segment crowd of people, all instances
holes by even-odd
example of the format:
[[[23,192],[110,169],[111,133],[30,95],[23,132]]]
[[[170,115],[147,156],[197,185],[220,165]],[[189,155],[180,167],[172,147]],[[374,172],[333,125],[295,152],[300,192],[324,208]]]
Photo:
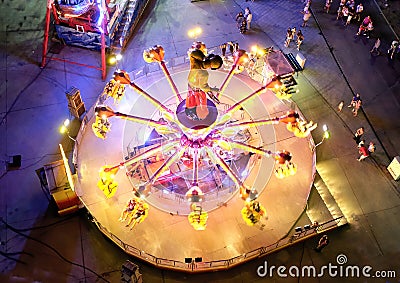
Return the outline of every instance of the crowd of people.
[[[372,33],[375,29],[373,21],[370,15],[365,15],[363,3],[356,3],[355,0],[338,0],[338,7],[336,11],[336,20],[342,21],[344,26],[348,26],[352,23],[358,24],[358,30],[356,34],[358,36],[365,36],[368,38],[372,37]],[[236,16],[236,21],[239,32],[243,34],[250,30],[253,17],[249,7],[246,7],[244,11],[240,11]],[[294,41],[296,36],[296,46],[299,51],[300,47],[304,40],[304,35],[300,29],[296,31],[296,27],[289,27],[286,33],[285,44],[284,42],[285,47],[289,47],[291,41]],[[303,15],[303,21],[300,27],[307,27],[310,18],[312,14],[310,9],[311,7],[312,0],[304,0],[305,6],[301,12]],[[387,51],[388,58],[392,60],[396,58],[400,52],[400,42],[396,39],[391,42],[390,48]],[[371,50],[371,55],[376,56],[383,54],[380,50],[381,39],[378,36]],[[326,0],[323,9],[325,13],[329,14],[331,11],[333,0]]]
[[[366,15],[365,12],[364,7],[362,3],[356,3],[355,0],[339,0],[339,4],[338,8],[336,12],[337,13],[336,20],[342,21],[344,26],[347,26],[352,23],[355,23],[359,25],[356,35],[359,36],[365,36],[369,38],[373,36],[373,32],[375,29],[373,21],[370,15]],[[386,53],[389,59],[392,60],[400,53],[400,42],[396,39],[392,41],[390,47]],[[376,36],[376,40],[370,52],[372,56],[379,56],[384,53],[380,51],[381,39],[379,36],[375,35]],[[326,13],[330,13],[331,6],[334,0],[326,0],[325,5],[323,9]],[[306,4],[310,1],[306,0]]]
[[[240,33],[244,34],[245,33],[251,28],[251,24],[253,16],[251,12],[249,7],[246,7],[243,13],[241,10],[236,16],[237,27],[238,27]]]
[[[301,46],[305,38],[303,32],[295,27],[289,27],[286,32],[286,36],[284,44],[285,47],[290,47],[290,42],[295,40],[297,50],[300,50],[300,46]],[[301,27],[306,27],[309,20],[311,16],[310,5],[311,7],[311,0],[306,0],[304,9],[300,12],[303,14],[303,21],[301,25]]]
[[[387,54],[389,60],[394,60],[400,52],[400,42],[394,39],[385,53],[380,50],[382,41],[381,37],[377,36],[372,17],[366,13],[363,3],[359,0],[344,0],[326,0],[323,10],[327,14],[332,13],[333,7],[336,14],[336,20],[342,23],[345,27],[354,24],[358,25],[356,36],[365,36],[366,38],[375,37],[374,43],[370,50],[371,56],[379,56],[383,54]],[[360,161],[370,156],[375,150],[375,145],[372,141],[368,144],[362,139],[359,140],[363,133],[364,128],[360,127],[354,136],[356,140],[358,151],[360,156],[356,159]],[[286,35],[284,43],[284,47],[290,47],[291,42],[295,42],[298,51],[304,40],[304,36],[303,32],[295,27],[289,27],[286,31]],[[252,15],[248,6],[244,12],[240,12],[236,18],[239,30],[243,33],[250,29],[250,24],[252,20]],[[347,107],[351,109],[353,117],[357,117],[362,105],[362,100],[360,94],[356,93]],[[301,12],[303,16],[303,21],[301,27],[306,28],[312,14],[311,9],[312,0],[303,0],[304,6]],[[345,104],[342,100],[338,106],[338,111],[341,112]]]

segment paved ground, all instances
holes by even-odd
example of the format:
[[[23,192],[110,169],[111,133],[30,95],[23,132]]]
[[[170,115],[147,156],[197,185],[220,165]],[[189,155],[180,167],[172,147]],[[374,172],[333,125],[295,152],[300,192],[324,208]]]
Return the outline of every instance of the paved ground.
[[[351,224],[328,234],[332,242],[319,254],[312,251],[318,239],[311,239],[300,244],[225,272],[194,275],[158,270],[139,262],[145,282],[338,282],[338,277],[309,278],[297,276],[262,278],[257,275],[257,268],[267,260],[268,265],[322,266],[337,263],[337,254],[345,254],[350,265],[370,265],[375,270],[396,270],[397,279],[359,278],[340,278],[344,282],[399,282],[400,270],[396,259],[400,256],[399,183],[394,181],[385,169],[393,157],[400,154],[399,108],[399,93],[400,61],[388,61],[385,55],[374,57],[368,53],[375,39],[355,36],[357,26],[353,24],[345,28],[334,16],[322,13],[323,0],[314,0],[312,6],[313,16],[308,27],[304,28],[305,39],[301,52],[307,59],[304,71],[298,74],[300,93],[294,99],[307,118],[329,126],[333,137],[317,148],[317,171]],[[41,190],[34,170],[49,162],[60,159],[57,144],[61,142],[68,151],[73,146],[69,138],[58,135],[58,127],[69,114],[64,92],[72,85],[81,89],[85,105],[91,106],[104,86],[98,71],[51,61],[42,71],[39,67],[45,3],[6,1],[1,4],[1,43],[0,149],[3,163],[0,173],[0,215],[5,222],[19,230],[13,230],[1,223],[1,282],[97,282],[95,273],[101,274],[111,282],[118,282],[120,266],[128,257],[102,236],[83,212],[79,215],[63,218],[56,217],[52,206]],[[142,66],[141,51],[155,44],[163,44],[168,58],[184,55],[192,40],[186,37],[187,29],[198,24],[204,29],[201,39],[212,47],[229,40],[237,40],[245,50],[255,43],[296,53],[296,49],[282,47],[287,26],[300,26],[302,21],[300,11],[303,5],[300,1],[208,1],[192,3],[181,0],[151,1],[142,21],[138,27],[121,64],[121,68],[136,69]],[[376,26],[372,37],[382,36],[382,50],[385,51],[395,36],[377,9],[376,2],[365,0],[366,13],[370,14]],[[359,162],[352,134],[360,125],[366,128],[365,140],[377,142],[377,151],[372,158]],[[250,7],[254,15],[253,28],[247,35],[239,34],[233,21],[235,14],[246,6]],[[73,60],[85,59],[86,63],[99,64],[99,54],[76,48],[65,47],[59,56]],[[363,109],[357,117],[353,117],[347,107],[339,114],[335,108],[342,99],[347,103],[355,92],[361,93],[364,102]],[[22,154],[22,165],[20,169],[6,172],[4,164],[14,154]],[[314,134],[315,140],[320,140],[322,133],[317,129]]]

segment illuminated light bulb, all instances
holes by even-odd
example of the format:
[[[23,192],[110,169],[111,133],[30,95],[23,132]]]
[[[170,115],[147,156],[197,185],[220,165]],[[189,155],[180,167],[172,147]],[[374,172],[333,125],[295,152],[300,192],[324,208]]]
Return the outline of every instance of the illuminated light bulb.
[[[64,125],[60,127],[60,133],[63,134],[67,132],[67,129]]]
[[[109,64],[114,65],[117,61],[116,57],[115,56],[111,56],[111,58],[110,56],[108,60]]]

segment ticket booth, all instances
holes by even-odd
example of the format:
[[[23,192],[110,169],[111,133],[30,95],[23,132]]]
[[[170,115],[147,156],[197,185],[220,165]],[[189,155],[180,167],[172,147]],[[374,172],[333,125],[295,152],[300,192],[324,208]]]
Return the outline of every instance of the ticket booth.
[[[83,206],[78,197],[75,191],[73,179],[75,177],[73,176],[68,163],[68,160],[65,156],[62,146],[60,144],[60,148],[63,158],[64,159],[59,160],[46,164],[40,169],[39,169],[41,173],[42,185],[44,185],[52,198],[56,203],[59,215],[64,215],[72,213],[77,211]]]

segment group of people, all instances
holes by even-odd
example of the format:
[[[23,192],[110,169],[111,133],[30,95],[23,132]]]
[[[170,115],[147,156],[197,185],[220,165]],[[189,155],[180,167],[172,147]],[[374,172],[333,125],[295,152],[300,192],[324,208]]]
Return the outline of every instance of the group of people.
[[[120,217],[117,221],[123,222],[125,221],[129,218],[128,222],[125,226],[130,228],[132,230],[136,224],[137,224],[143,221],[143,220],[147,215],[148,205],[138,198],[131,198],[127,203],[124,209],[121,213]]]
[[[337,16],[336,20],[342,19],[341,20],[345,21],[344,25],[346,26],[350,24],[350,23],[353,19],[357,21],[358,23],[361,19],[361,15],[364,10],[363,3],[359,3],[356,7],[355,1],[353,0],[340,0],[339,6],[337,12]],[[329,9],[332,2],[332,0],[326,0],[326,3],[324,8],[329,14]]]
[[[300,46],[301,46],[304,40],[304,35],[300,29],[297,30],[296,27],[289,27],[286,32],[286,36],[284,44],[285,47],[289,47],[290,43],[293,39],[294,42],[296,36],[296,44],[297,50],[300,50]],[[305,3],[305,7],[304,8],[301,12],[303,15],[303,22],[301,26],[302,27],[306,27],[307,23],[311,16],[310,5],[311,7],[311,0],[305,0],[304,3]]]
[[[348,108],[352,108],[352,110],[353,116],[357,116],[359,110],[362,105],[362,101],[361,97],[359,93],[355,94],[357,95],[354,95],[349,105],[348,104]]]
[[[357,21],[355,22],[360,22],[362,18],[362,14],[364,10],[364,7],[362,3],[356,5],[355,0],[340,0],[338,9],[337,14],[336,20],[340,20],[344,21],[344,25],[346,26],[350,24],[352,20]],[[371,32],[374,28],[373,23],[370,16],[365,16],[359,27],[358,31],[356,35],[365,35],[369,38]],[[332,3],[332,0],[326,0],[325,4],[324,9],[328,14]]]
[[[375,152],[376,147],[374,143],[371,141],[368,145],[368,147],[365,143],[365,139],[364,141],[362,138],[364,134],[364,127],[361,127],[357,129],[353,137],[357,145],[358,150],[360,155],[358,159],[357,157],[358,162],[363,160],[371,155],[371,153]]]
[[[356,160],[361,161],[363,160],[371,155],[371,153],[375,152],[376,147],[374,143],[372,141],[367,145],[365,144],[365,140],[362,139],[364,132],[364,127],[359,127],[354,134],[353,138],[355,141],[357,145],[358,151],[360,155],[358,159]],[[356,116],[362,104],[361,95],[358,93],[354,95],[350,103],[347,107],[352,109],[353,115]],[[338,111],[341,112],[343,108],[344,102],[345,101],[341,101],[338,106]]]
[[[374,29],[374,25],[372,20],[369,15],[363,17],[364,7],[362,3],[355,4],[355,0],[339,0],[339,6],[337,11],[337,15],[336,19],[344,21],[345,26],[349,25],[353,21],[359,23],[359,27],[356,35],[358,36],[363,35],[370,39],[371,34]],[[400,44],[398,40],[393,40],[390,47],[387,51],[388,59],[393,60],[396,55],[400,53]],[[382,54],[379,48],[381,44],[381,38],[377,37],[375,42],[373,46],[370,51],[371,55],[378,56]],[[327,13],[329,13],[333,0],[326,0],[324,10]]]
[[[363,20],[359,27],[358,32],[355,34],[358,35],[362,35],[360,34],[367,36],[367,38],[369,38],[372,30],[374,29],[373,23],[370,17],[371,16],[366,16]]]
[[[236,16],[237,27],[242,34],[249,30],[250,30],[251,26],[252,18],[253,16],[249,8],[250,7],[246,7],[244,11],[244,14],[241,10]]]
[[[296,31],[296,27],[290,28],[292,27],[289,27],[286,32],[285,47],[289,47],[291,41],[294,40],[294,39],[296,35],[296,40],[297,50],[299,50],[302,43],[303,43],[304,37],[304,36],[301,30],[300,29]]]
[[[400,53],[400,45],[399,41],[395,40],[393,40],[388,50],[387,51],[388,58],[391,60],[393,60],[396,55]],[[378,37],[375,42],[371,50],[370,51],[371,55],[376,56],[382,55],[381,54],[380,48],[381,42],[381,41],[379,37]]]
[[[232,56],[238,49],[239,51],[239,44],[237,42],[229,41],[225,43],[224,43],[219,46],[220,48],[222,57],[226,57],[226,53],[229,48],[230,56]]]

